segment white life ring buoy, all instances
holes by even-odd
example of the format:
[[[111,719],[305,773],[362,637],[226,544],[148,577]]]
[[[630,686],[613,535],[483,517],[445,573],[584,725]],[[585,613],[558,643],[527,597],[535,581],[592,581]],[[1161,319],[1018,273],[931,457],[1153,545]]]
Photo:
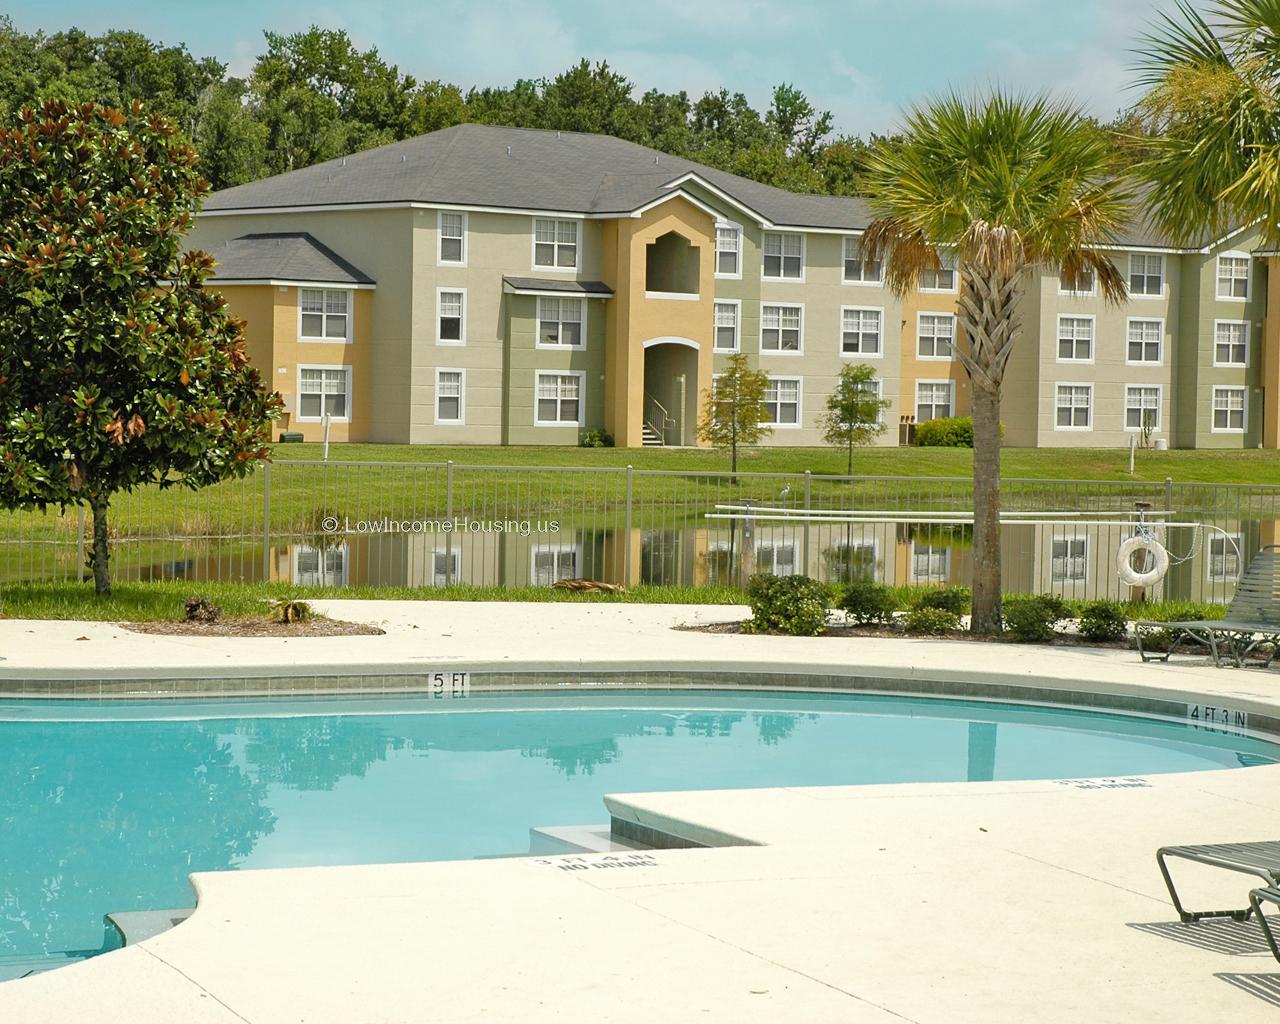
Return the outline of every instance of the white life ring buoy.
[[[1126,540],[1120,545],[1117,555],[1117,573],[1121,581],[1128,586],[1145,587],[1158,583],[1167,573],[1169,566],[1169,558],[1166,549],[1152,537],[1136,536]],[[1144,572],[1137,572],[1132,565],[1132,555],[1140,550],[1151,553],[1154,567]]]

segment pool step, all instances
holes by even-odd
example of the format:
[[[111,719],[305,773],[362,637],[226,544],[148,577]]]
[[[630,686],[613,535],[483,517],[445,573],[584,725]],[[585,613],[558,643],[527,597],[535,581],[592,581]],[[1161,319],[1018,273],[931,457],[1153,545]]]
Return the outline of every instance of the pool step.
[[[17,979],[55,969],[87,958],[99,952],[98,950],[80,950],[38,954],[8,954],[0,955],[0,983]]]
[[[588,853],[601,853],[632,850],[646,850],[651,848],[635,841],[619,839],[612,836],[610,824],[580,826],[538,827],[530,828],[530,855],[550,855]]]
[[[169,930],[187,919],[195,911],[189,908],[167,910],[116,912],[107,914],[106,918],[119,933],[125,945],[133,945]]]

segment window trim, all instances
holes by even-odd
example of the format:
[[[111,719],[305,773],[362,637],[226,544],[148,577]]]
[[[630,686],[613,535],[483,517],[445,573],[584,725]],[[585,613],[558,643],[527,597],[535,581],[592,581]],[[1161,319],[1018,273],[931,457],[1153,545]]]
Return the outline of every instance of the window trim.
[[[931,541],[919,541],[912,537],[909,541],[910,549],[908,553],[908,582],[912,584],[947,583],[952,577],[953,569],[952,546]],[[943,572],[939,574],[931,573],[917,574],[915,570],[916,557],[918,548],[926,549],[922,552],[931,559],[935,548],[939,548],[943,558]]]
[[[466,426],[466,399],[467,373],[465,367],[452,367],[444,366],[435,368],[435,378],[433,396],[433,419],[434,425],[443,426]],[[456,373],[460,375],[459,388],[459,418],[455,420],[440,418],[440,378],[442,373]]]
[[[741,351],[742,332],[741,299],[721,298],[714,298],[713,303],[713,314],[712,353],[734,354]],[[719,327],[715,322],[715,309],[716,305],[732,305],[735,309],[734,346],[730,349],[721,348],[717,346]]]
[[[841,237],[840,270],[842,285],[854,287],[873,288],[884,288],[884,275],[883,260],[881,260],[881,268],[879,277],[875,280],[870,281],[863,279],[854,280],[848,279],[845,275],[846,249],[849,241],[856,241],[861,248],[863,234],[846,234]]]
[[[793,381],[797,383],[796,398],[796,423],[782,423],[775,421],[761,421],[762,424],[773,430],[803,429],[804,393],[804,377],[800,375],[779,375],[769,374],[769,382]],[[767,401],[763,400],[761,404],[768,405]],[[781,405],[781,400],[776,404]]]
[[[839,318],[837,334],[838,354],[843,359],[884,359],[885,341],[885,311],[883,306],[841,305],[839,311]],[[847,311],[868,312],[879,313],[880,323],[878,334],[878,349],[875,353],[860,352],[847,352],[844,348],[844,316]]]
[[[1064,281],[1061,268],[1059,268],[1057,279],[1057,295],[1061,297],[1088,298],[1098,296],[1098,273],[1096,268],[1089,268],[1093,279],[1091,289],[1087,291],[1074,290],[1064,287]]]
[[[743,275],[744,239],[745,235],[743,226],[736,222],[725,220],[717,220],[713,229],[715,236],[715,243],[713,251],[714,261],[714,278],[725,280],[741,280]],[[722,273],[719,269],[719,233],[720,229],[733,229],[737,235],[737,273]]]
[[[951,363],[955,361],[955,350],[957,331],[957,318],[955,313],[943,311],[925,310],[917,312],[915,339],[915,357],[918,361],[927,362]],[[952,331],[949,346],[951,352],[948,356],[928,355],[921,354],[921,329],[922,319],[927,316],[949,318],[952,325]]]
[[[452,566],[446,565],[445,578],[455,584],[459,582],[462,574],[463,560],[463,547],[461,539],[454,537],[451,548],[442,544],[434,547],[431,553],[431,586],[436,587],[448,585],[444,582],[436,582],[435,559],[440,556],[444,556],[448,562],[453,562]]]
[[[956,416],[957,389],[955,380],[951,378],[916,378],[912,408],[912,419],[917,424],[929,421],[919,419],[920,385],[946,385],[948,389],[948,419]]]
[[[1155,368],[1163,367],[1165,363],[1166,345],[1166,318],[1162,317],[1140,316],[1128,316],[1125,321],[1124,364],[1128,366]],[[1160,324],[1159,335],[1159,360],[1132,360],[1129,355],[1129,348],[1130,340],[1129,335],[1130,325],[1135,322],[1154,322]]]
[[[436,287],[436,310],[435,314],[436,334],[436,342],[437,346],[454,347],[465,347],[467,336],[468,295],[466,287]],[[460,336],[459,340],[442,339],[441,334],[441,295],[446,292],[453,293],[460,293],[462,297],[462,305],[460,321]]]
[[[583,351],[587,348],[588,334],[589,300],[585,295],[567,294],[563,296],[540,295],[535,297],[534,335],[535,349],[545,351]],[[553,298],[558,302],[568,299],[580,301],[582,305],[582,314],[579,344],[573,345],[544,343],[541,339],[540,325],[542,321],[541,309],[544,302]],[[561,319],[556,322],[563,324],[565,320]]]
[[[557,555],[556,562],[557,571],[559,567],[559,553],[571,551],[574,553],[574,570],[578,573],[583,572],[583,545],[579,542],[571,544],[557,543],[549,541],[530,545],[529,570],[529,585],[535,585],[536,575],[536,556],[540,553],[553,552]],[[567,579],[581,577],[562,577]],[[560,577],[552,582],[557,582]]]
[[[793,284],[805,284],[807,265],[807,237],[804,232],[775,229],[763,232],[761,236],[760,256],[761,260],[761,280],[765,282]],[[801,239],[800,256],[800,273],[798,277],[770,276],[764,272],[764,262],[766,257],[765,246],[765,239],[770,235],[777,235],[782,238],[791,235],[797,235]],[[785,266],[785,254],[781,258]]]
[[[1094,381],[1054,381],[1054,401],[1052,406],[1055,432],[1090,432],[1094,431],[1095,415],[1095,404],[1096,394]],[[1064,387],[1073,388],[1085,388],[1088,392],[1088,424],[1084,426],[1072,425],[1059,425],[1057,415],[1059,410],[1058,397],[1059,389]]]
[[[1243,435],[1247,433],[1249,421],[1249,388],[1244,385],[1211,385],[1209,420],[1211,434]],[[1228,426],[1219,428],[1215,422],[1215,406],[1216,396],[1219,391],[1238,391],[1242,394],[1241,417],[1242,426],[1238,429]]]
[[[1243,369],[1248,367],[1251,353],[1251,323],[1247,320],[1220,318],[1213,321],[1213,360],[1212,365],[1216,368],[1224,368]],[[1244,362],[1219,362],[1218,357],[1218,340],[1217,333],[1220,325],[1244,326]]]
[[[293,586],[319,585],[328,586],[344,586],[349,584],[350,576],[350,544],[346,541],[330,546],[320,546],[304,543],[291,545],[292,549],[290,561],[291,574],[290,579]],[[318,584],[304,584],[299,579],[300,573],[299,566],[300,556],[304,553],[316,553],[319,565],[318,577],[323,581]],[[324,560],[327,553],[342,552],[342,569],[340,573],[335,573],[333,578],[328,578],[324,568]]]
[[[585,424],[586,388],[586,371],[567,369],[535,369],[533,387],[533,426],[538,427],[563,428],[582,428]],[[540,379],[545,376],[576,376],[579,382],[578,417],[577,422],[560,420],[544,421],[538,418],[538,387]]]
[[[1050,536],[1049,551],[1050,584],[1069,586],[1088,582],[1090,577],[1090,539],[1087,534],[1083,536],[1073,534],[1061,536]],[[1063,576],[1059,577],[1054,575],[1054,564],[1056,557],[1053,552],[1054,545],[1061,542],[1067,545],[1066,552],[1063,557],[1064,564],[1075,560],[1070,553],[1070,546],[1074,543],[1079,543],[1083,545],[1083,552],[1079,559],[1083,564],[1083,574],[1078,577],[1068,575],[1064,572]]]
[[[296,290],[297,324],[297,339],[299,344],[353,344],[354,298],[354,289],[325,287],[314,288],[298,286]],[[345,337],[318,337],[304,336],[302,328],[303,305],[302,296],[303,291],[320,291],[324,297],[328,292],[344,292],[347,296],[346,331]]]
[[[324,364],[298,363],[296,367],[295,387],[296,385],[295,398],[296,409],[292,411],[294,419],[300,423],[322,423],[324,419],[323,400],[321,402],[321,415],[313,417],[304,416],[301,411],[301,400],[303,393],[301,385],[303,370],[342,370],[344,374],[346,399],[346,416],[342,417],[330,416],[330,423],[350,424],[353,411],[353,379],[352,366],[348,364]]]
[[[1124,385],[1123,424],[1124,431],[1131,433],[1141,433],[1145,428],[1141,426],[1128,426],[1129,396],[1130,391],[1135,389],[1156,390],[1156,417],[1155,424],[1150,428],[1152,433],[1158,433],[1164,431],[1163,422],[1164,396],[1162,384],[1127,383]]]
[[[558,215],[554,216],[534,215],[530,217],[530,261],[531,271],[538,273],[555,273],[576,275],[581,272],[583,242],[582,219]],[[540,265],[536,263],[537,238],[536,231],[537,220],[548,220],[558,224],[563,221],[575,224],[575,265],[571,267]]]
[[[1164,253],[1141,251],[1128,253],[1126,287],[1130,300],[1143,301],[1161,301],[1168,297],[1168,263]],[[1141,256],[1147,259],[1154,257],[1160,260],[1160,290],[1157,294],[1145,293],[1135,293],[1130,290],[1132,285],[1134,256]]]
[[[952,266],[948,268],[944,265],[942,269],[950,269],[952,273],[952,286],[948,288],[941,288],[927,287],[923,285],[923,275],[917,283],[917,292],[925,294],[958,294],[959,276],[958,261],[954,253],[948,251],[947,256],[952,262]],[[943,252],[938,253],[940,263],[943,262]]]
[[[1222,302],[1243,304],[1249,302],[1253,296],[1252,282],[1253,276],[1252,254],[1244,251],[1230,250],[1217,254],[1214,265],[1215,271],[1215,300]],[[1222,295],[1220,291],[1220,281],[1221,262],[1223,258],[1244,259],[1246,263],[1245,292],[1244,297],[1238,296]]]
[[[439,209],[437,213],[437,266],[454,267],[467,268],[469,232],[469,214],[465,211]],[[459,215],[462,219],[461,252],[460,260],[446,260],[443,256],[443,220],[446,215]]]
[[[1097,319],[1096,314],[1072,313],[1058,313],[1057,317],[1055,335],[1055,361],[1062,364],[1091,365],[1095,363],[1097,344]],[[1088,320],[1091,324],[1091,330],[1089,342],[1089,357],[1085,359],[1062,357],[1060,353],[1062,321],[1067,320]]]
[[[1238,581],[1241,573],[1244,547],[1243,537],[1240,533],[1226,534],[1214,532],[1208,539],[1205,548],[1205,564],[1206,582],[1229,582]],[[1225,542],[1229,539],[1233,544],[1232,552],[1236,560],[1236,575],[1224,574],[1219,575],[1212,572],[1213,559],[1212,548],[1213,541],[1224,541],[1223,558],[1227,557],[1228,553]]]
[[[801,303],[772,300],[762,300],[760,304],[760,318],[759,323],[758,346],[760,355],[772,357],[776,356],[793,358],[804,355],[805,345],[805,304]],[[767,306],[775,306],[780,308],[793,308],[799,310],[799,328],[798,347],[794,350],[775,349],[771,348],[766,349],[763,344],[763,335],[765,330],[763,310]],[[781,335],[778,342],[781,346]]]

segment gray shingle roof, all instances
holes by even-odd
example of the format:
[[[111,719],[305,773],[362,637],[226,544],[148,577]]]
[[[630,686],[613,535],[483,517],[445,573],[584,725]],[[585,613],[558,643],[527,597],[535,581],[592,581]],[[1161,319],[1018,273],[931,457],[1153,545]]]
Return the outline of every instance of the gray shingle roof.
[[[214,281],[227,283],[256,280],[283,280],[350,285],[375,283],[373,279],[309,234],[300,233],[259,233],[240,236],[212,249],[210,253],[216,261]]]
[[[511,290],[517,292],[562,292],[566,294],[609,297],[614,294],[613,290],[603,282],[595,281],[559,280],[504,276],[503,283]]]

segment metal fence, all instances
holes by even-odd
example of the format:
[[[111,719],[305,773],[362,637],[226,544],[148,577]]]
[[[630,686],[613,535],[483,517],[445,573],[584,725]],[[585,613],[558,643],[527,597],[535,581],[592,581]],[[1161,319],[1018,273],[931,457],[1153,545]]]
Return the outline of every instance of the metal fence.
[[[970,479],[636,470],[624,468],[287,461],[201,491],[151,488],[117,496],[111,509],[112,571],[116,579],[279,580],[298,585],[441,586],[456,583],[508,588],[582,577],[629,585],[739,583],[751,572],[802,573],[828,581],[869,577],[893,584],[968,583],[972,569],[971,528],[926,521],[922,513],[972,509]],[[1280,487],[1165,482],[1009,480],[1001,486],[1006,510],[1109,514],[1128,520],[1139,502],[1205,528],[1177,527],[1163,531],[1174,564],[1156,596],[1191,600],[1226,600],[1240,569],[1262,545],[1280,541]],[[1115,574],[1116,551],[1133,528],[1076,521],[1002,526],[1003,571],[1008,592],[1052,592],[1075,598],[1131,596]],[[84,579],[90,527],[82,510],[0,513],[0,582]],[[713,519],[717,504],[795,511],[860,510],[894,513],[895,523],[814,522],[783,518]]]

